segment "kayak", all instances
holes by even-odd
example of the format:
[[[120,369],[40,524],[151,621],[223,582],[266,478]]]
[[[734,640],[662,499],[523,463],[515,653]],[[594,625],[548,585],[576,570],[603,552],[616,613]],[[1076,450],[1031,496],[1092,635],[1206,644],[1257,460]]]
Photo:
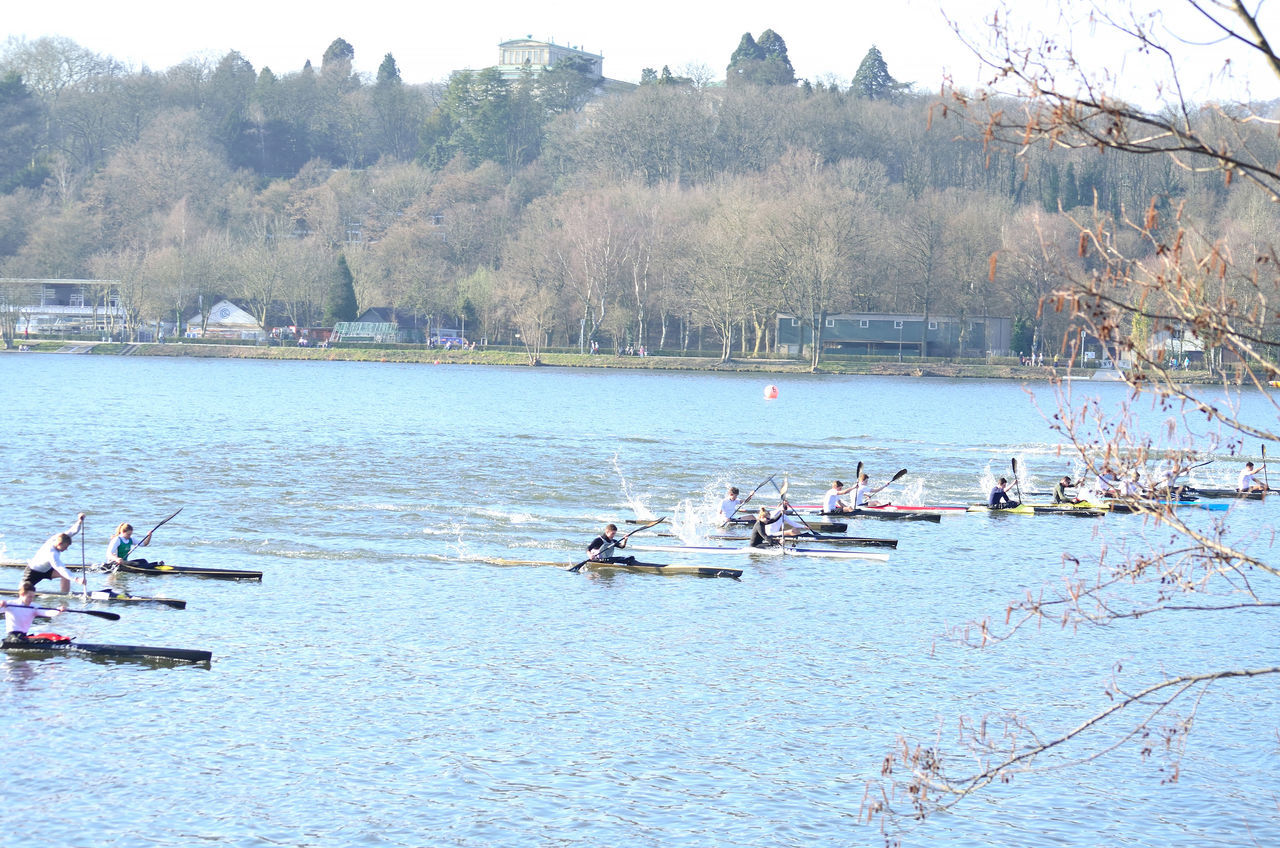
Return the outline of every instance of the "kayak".
[[[968,507],[961,505],[910,505],[886,504],[881,506],[863,506],[858,509],[887,512],[934,513],[940,514],[955,513],[964,513]],[[844,514],[842,513],[825,513],[821,504],[795,506],[796,509],[812,509],[816,514],[831,515]]]
[[[177,609],[185,609],[187,602],[183,600],[159,597],[147,597],[130,595],[126,593],[109,590],[95,590],[87,593],[87,600],[117,603],[144,604],[154,604],[166,606]],[[68,600],[85,599],[85,595],[72,593],[68,594],[56,592],[37,592],[35,597],[45,599],[55,599]],[[0,596],[14,597],[19,594],[17,590],[1,589]]]
[[[131,560],[115,566],[117,571],[129,573],[159,575],[183,575],[224,579],[262,580],[263,574],[259,571],[181,566],[173,566],[160,562],[153,563],[141,560]]]
[[[899,540],[884,538],[848,536],[804,533],[800,535],[789,537],[794,540],[808,542],[819,542],[830,544],[871,547],[885,547],[896,548]],[[742,534],[720,533],[716,534],[708,534],[704,537],[709,540],[734,541],[747,541],[749,537]],[[660,537],[674,537],[674,534],[656,534]]]
[[[208,651],[141,646],[81,643],[70,639],[48,639],[32,638],[21,642],[0,641],[0,650],[17,655],[55,656],[69,654],[83,654],[111,659],[172,660],[193,663],[209,663],[213,655]]]
[[[1180,491],[1185,496],[1196,496],[1206,498],[1228,498],[1262,500],[1269,494],[1276,492],[1278,490],[1253,491],[1243,492],[1235,489],[1217,488],[1190,488]]]
[[[1014,507],[997,508],[982,504],[973,504],[966,508],[971,512],[984,512],[990,514],[1036,515],[1055,515],[1081,517],[1100,517],[1106,514],[1107,508],[1084,504],[1044,504],[1040,505],[1024,503]]]
[[[227,579],[262,580],[263,574],[259,571],[179,566],[173,566],[160,562],[153,563],[142,560],[132,560],[118,565],[91,564],[84,567],[93,571],[109,570],[137,574],[166,575],[183,575]],[[6,561],[0,562],[0,566],[26,568],[26,562]],[[81,566],[67,566],[74,573],[81,570]]]
[[[743,554],[758,555],[781,555],[841,559],[879,561],[886,561],[890,558],[888,553],[807,548],[785,545],[757,548],[746,546],[700,546],[678,545],[653,545],[629,543],[628,549],[639,551],[721,555]]]
[[[819,533],[844,533],[848,528],[847,523],[839,522],[809,520],[805,522],[812,531]],[[750,528],[755,524],[755,518],[749,517],[736,517],[724,526],[743,527]],[[653,520],[625,519],[626,524],[651,524]]]
[[[1144,507],[1158,512],[1162,507],[1203,509],[1209,511],[1225,511],[1231,508],[1229,503],[1202,503],[1191,501],[1144,500],[1133,502],[1117,499],[1108,499],[1100,503],[1090,503],[1089,506],[1100,509],[1107,509],[1120,514],[1141,512]]]
[[[718,577],[741,578],[742,570],[729,568],[705,567],[682,564],[663,564],[636,561],[631,563],[625,562],[586,562],[578,569],[593,571],[624,571],[636,573],[650,573],[670,575],[687,575],[703,577]],[[498,565],[540,565],[572,568],[578,564],[573,562],[487,558],[483,562]]]
[[[936,523],[940,522],[941,513],[934,511],[913,511],[901,509],[892,509],[885,507],[861,507],[852,511],[833,513],[818,512],[813,514],[829,517],[858,517],[884,519],[925,521]]]

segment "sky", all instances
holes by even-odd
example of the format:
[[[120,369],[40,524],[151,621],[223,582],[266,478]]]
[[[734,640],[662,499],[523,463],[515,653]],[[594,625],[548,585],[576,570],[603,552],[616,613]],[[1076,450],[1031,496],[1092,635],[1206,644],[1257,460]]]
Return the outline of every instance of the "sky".
[[[1004,6],[1001,0],[884,0],[868,3],[823,4],[744,0],[729,5],[658,0],[609,8],[595,0],[564,0],[551,4],[489,0],[480,8],[464,3],[389,3],[377,0],[356,4],[317,0],[306,5],[225,0],[180,21],[171,2],[152,0],[63,0],[9,3],[0,26],[0,39],[61,36],[134,67],[161,71],[195,56],[215,61],[231,49],[237,50],[258,70],[268,66],[278,75],[299,70],[308,58],[318,68],[324,49],[338,36],[355,49],[355,70],[372,76],[388,51],[394,56],[405,83],[444,82],[453,70],[495,65],[500,41],[529,36],[603,55],[605,77],[638,83],[642,68],[668,66],[677,74],[692,64],[708,67],[718,80],[745,31],[756,37],[771,28],[784,39],[797,77],[848,84],[870,46],[879,48],[893,77],[926,92],[938,91],[945,76],[963,89],[976,89],[990,77],[947,24],[943,10],[965,31],[981,41],[987,20]],[[1198,99],[1280,98],[1280,82],[1260,64],[1243,66],[1236,47],[1236,71],[1230,79],[1215,75],[1225,54],[1203,21],[1185,16],[1176,0],[1138,0],[1166,7],[1176,35],[1202,44],[1194,52],[1202,58],[1179,67]],[[1126,55],[1080,15],[1074,27],[1059,11],[1021,0],[1013,12],[1015,24],[1050,30],[1115,74],[1134,99],[1163,74],[1142,67],[1136,55]]]

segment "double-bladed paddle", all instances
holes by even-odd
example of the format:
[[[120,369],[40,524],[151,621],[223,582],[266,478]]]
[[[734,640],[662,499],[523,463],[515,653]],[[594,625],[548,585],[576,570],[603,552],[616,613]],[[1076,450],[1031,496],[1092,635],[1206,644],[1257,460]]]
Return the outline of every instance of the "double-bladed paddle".
[[[633,534],[657,525],[668,519],[664,516],[630,531],[621,537],[621,539],[613,543],[611,547],[619,547]],[[589,558],[567,569],[568,571],[576,573],[580,571],[582,567],[596,560]]]
[[[180,508],[160,522],[147,533],[136,547],[144,547],[149,544],[153,533],[162,526],[171,520],[182,511],[183,507]]]
[[[737,505],[730,515],[725,518],[726,523],[731,520],[738,511],[749,502],[763,485],[772,481],[776,475],[772,475],[761,483],[741,502]]]
[[[908,473],[908,469],[904,468],[897,472],[885,483],[875,489],[868,492],[866,497],[869,497],[878,493],[900,479]]]
[[[112,621],[116,621],[120,619],[120,614],[105,611],[91,610],[79,610],[67,609],[59,610],[55,608],[36,607],[36,606],[5,603],[5,608],[32,609],[42,612],[55,612],[84,614]]]
[[[784,483],[782,487],[778,487],[775,481],[774,486],[777,490],[781,500],[785,511],[795,515],[805,527],[808,533],[816,535],[816,532],[798,512],[792,509],[789,509],[786,503],[786,493],[789,488],[789,479],[784,478]]]

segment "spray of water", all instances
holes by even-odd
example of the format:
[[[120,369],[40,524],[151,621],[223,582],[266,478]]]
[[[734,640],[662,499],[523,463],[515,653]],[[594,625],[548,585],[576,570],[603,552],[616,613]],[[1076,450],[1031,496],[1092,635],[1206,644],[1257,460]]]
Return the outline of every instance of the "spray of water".
[[[614,469],[620,481],[620,490],[624,501],[634,512],[637,518],[643,520],[651,520],[657,517],[632,491],[629,483],[622,471],[617,453],[615,453],[611,461]]]

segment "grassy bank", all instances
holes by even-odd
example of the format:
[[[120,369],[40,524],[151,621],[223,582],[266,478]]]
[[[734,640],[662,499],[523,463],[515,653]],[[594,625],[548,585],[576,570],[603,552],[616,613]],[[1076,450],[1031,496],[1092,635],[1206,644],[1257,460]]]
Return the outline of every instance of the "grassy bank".
[[[517,350],[449,350],[408,347],[355,347],[307,348],[242,344],[191,343],[133,344],[50,340],[26,342],[32,352],[110,355],[416,363],[427,364],[529,366],[528,356]],[[809,374],[808,360],[739,358],[726,363],[707,356],[627,356],[552,352],[541,354],[542,367],[580,367],[662,371],[707,371]],[[839,359],[823,360],[818,373],[927,377],[1042,380],[1067,374],[1066,368],[1030,367],[1016,364],[1016,360],[965,363],[940,361],[908,362]],[[1185,382],[1209,382],[1211,378],[1207,372],[1186,371]],[[1087,376],[1092,370],[1077,372]]]

